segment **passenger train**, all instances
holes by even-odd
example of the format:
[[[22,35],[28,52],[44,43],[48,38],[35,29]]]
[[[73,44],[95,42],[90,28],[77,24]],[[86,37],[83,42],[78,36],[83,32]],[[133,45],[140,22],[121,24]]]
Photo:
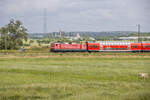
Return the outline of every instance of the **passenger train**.
[[[87,42],[84,44],[72,44],[56,43],[52,43],[51,46],[51,51],[54,52],[103,52],[107,51],[114,52],[127,52],[125,51],[130,52],[149,52],[150,50],[150,42],[140,42],[142,43],[135,42],[131,42],[115,41],[100,41],[102,42],[94,43]]]

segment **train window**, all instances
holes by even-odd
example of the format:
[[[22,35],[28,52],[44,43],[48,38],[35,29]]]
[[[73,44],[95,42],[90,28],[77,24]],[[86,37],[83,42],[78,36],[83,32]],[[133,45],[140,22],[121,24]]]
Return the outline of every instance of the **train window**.
[[[138,47],[137,45],[135,45],[131,47],[135,48],[139,48]]]
[[[93,48],[95,48],[95,45],[93,45]]]
[[[58,46],[58,44],[55,45]]]
[[[89,47],[92,48],[92,45]]]
[[[97,48],[97,45],[93,45],[93,48]]]
[[[147,45],[147,48],[150,48],[150,45]]]

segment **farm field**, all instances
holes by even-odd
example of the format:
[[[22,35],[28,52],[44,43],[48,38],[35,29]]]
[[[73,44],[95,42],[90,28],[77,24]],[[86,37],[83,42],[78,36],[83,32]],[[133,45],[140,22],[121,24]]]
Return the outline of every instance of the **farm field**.
[[[81,56],[72,56],[71,58],[71,53],[63,54],[59,52],[57,57],[56,54],[51,54],[48,56],[41,57],[41,55],[37,56],[21,54],[21,56],[7,55],[1,55],[0,58],[0,100],[150,100],[150,78],[146,79],[143,79],[138,76],[139,73],[148,73],[150,76],[150,56],[145,54],[144,55],[134,54],[122,54],[118,53],[114,54],[99,54],[99,56],[95,53],[89,54],[85,53]]]

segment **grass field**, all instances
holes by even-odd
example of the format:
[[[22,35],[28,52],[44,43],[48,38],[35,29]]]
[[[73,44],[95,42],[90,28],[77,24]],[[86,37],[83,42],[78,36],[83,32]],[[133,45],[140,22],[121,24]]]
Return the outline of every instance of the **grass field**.
[[[134,54],[128,57],[120,56],[121,57],[111,56],[106,57],[100,56],[94,56],[90,57],[84,56],[83,57],[79,56],[74,57],[66,56],[60,54],[60,56],[46,57],[41,58],[39,57],[20,57],[12,58],[8,56],[1,56],[0,61],[0,99],[3,100],[150,100],[150,78],[146,79],[143,79],[138,76],[138,74],[144,72],[150,74],[150,57],[145,56],[131,57],[135,55]],[[93,55],[95,54],[90,54]]]

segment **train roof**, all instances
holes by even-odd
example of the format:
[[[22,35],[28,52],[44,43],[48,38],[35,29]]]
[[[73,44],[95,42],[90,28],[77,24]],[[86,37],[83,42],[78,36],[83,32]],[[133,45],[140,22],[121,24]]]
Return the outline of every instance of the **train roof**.
[[[95,43],[99,43],[103,45],[130,45],[132,43],[139,43],[135,41],[97,41],[99,42],[95,42]],[[140,42],[140,43],[145,43],[150,43],[150,42]],[[93,43],[94,42],[87,42],[89,43]]]
[[[99,41],[95,42],[87,42],[90,43],[150,43],[150,41],[146,42],[148,41],[143,41],[139,42],[135,41]]]

